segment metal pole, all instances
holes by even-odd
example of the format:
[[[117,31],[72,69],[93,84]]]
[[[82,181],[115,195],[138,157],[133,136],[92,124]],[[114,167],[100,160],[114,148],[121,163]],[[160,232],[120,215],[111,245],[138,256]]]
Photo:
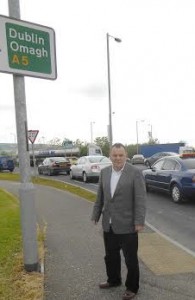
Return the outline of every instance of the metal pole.
[[[34,143],[32,143],[32,149],[33,163],[33,169],[34,177],[36,177],[36,162],[34,150]]]
[[[138,121],[136,121],[136,130],[137,144],[137,155],[139,151],[138,137]]]
[[[91,143],[93,143],[93,124],[96,122],[90,122],[90,126],[91,138]]]
[[[109,43],[109,36],[108,32],[106,36],[107,38],[107,61],[108,77],[108,93],[109,109],[109,122],[108,133],[110,149],[111,149],[113,141],[112,124],[112,110],[111,97],[111,93],[110,76],[110,60]]]
[[[153,139],[152,127],[152,123],[151,126],[151,139]]]
[[[39,267],[38,258],[38,252],[37,239],[36,224],[35,205],[34,201],[35,195],[35,191],[34,186],[31,181],[30,170],[30,162],[28,142],[27,127],[26,98],[25,100],[25,87],[24,76],[18,75],[13,75],[15,106],[16,121],[17,135],[18,146],[19,164],[21,179],[21,183],[19,189],[20,204],[23,245],[24,264],[25,270],[29,272],[34,271],[38,271]],[[9,10],[9,16],[20,20],[20,11],[19,0],[8,0]]]

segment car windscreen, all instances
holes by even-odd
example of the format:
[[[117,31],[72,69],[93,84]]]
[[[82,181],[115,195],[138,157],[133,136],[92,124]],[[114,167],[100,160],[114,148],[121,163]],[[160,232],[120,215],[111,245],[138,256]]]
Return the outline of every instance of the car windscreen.
[[[185,158],[181,160],[184,162],[183,163],[187,169],[195,169],[195,158]]]

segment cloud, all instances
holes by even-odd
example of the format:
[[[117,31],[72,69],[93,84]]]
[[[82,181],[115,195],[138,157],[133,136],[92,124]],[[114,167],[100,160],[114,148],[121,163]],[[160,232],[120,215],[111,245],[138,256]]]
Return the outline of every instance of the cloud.
[[[100,85],[95,84],[91,84],[93,85],[82,87],[77,88],[73,88],[70,90],[72,93],[83,94],[81,95],[89,97],[91,98],[95,97],[102,98],[107,96],[107,89],[105,85],[103,84],[98,84]]]
[[[0,105],[0,109],[1,113],[3,111],[9,111],[7,112],[12,111],[13,111],[13,106],[4,104],[2,104]]]

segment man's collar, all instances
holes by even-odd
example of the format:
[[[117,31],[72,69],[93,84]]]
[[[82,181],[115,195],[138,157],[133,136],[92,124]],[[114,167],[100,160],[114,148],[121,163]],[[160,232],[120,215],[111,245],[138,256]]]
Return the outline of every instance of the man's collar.
[[[114,172],[119,173],[123,171],[126,163],[126,161],[123,166],[120,170],[115,170],[113,167],[112,165],[112,172]]]

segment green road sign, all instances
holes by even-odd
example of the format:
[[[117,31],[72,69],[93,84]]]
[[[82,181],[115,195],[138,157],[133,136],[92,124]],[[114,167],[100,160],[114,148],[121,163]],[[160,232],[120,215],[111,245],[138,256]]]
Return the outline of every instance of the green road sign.
[[[0,16],[0,71],[4,72],[21,74],[24,75],[44,78],[51,79],[56,79],[57,75],[56,68],[55,43],[55,34],[52,28],[30,23],[5,17],[6,16]]]

